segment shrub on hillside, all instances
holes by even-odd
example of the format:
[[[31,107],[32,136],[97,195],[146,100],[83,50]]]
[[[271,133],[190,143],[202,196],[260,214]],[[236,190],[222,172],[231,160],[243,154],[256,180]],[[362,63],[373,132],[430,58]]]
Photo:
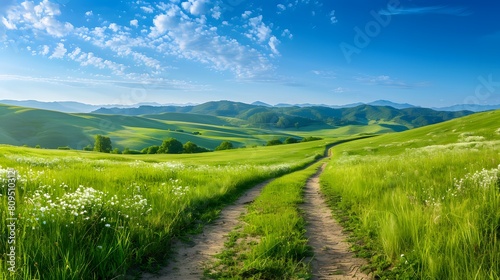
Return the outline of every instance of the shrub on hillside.
[[[299,141],[298,139],[291,137],[287,137],[289,138],[286,138],[284,143],[287,144],[291,144],[298,143]]]
[[[208,152],[209,150],[205,148],[197,146],[196,144],[190,141],[189,141],[183,145],[183,152],[186,153],[197,153]]]
[[[315,137],[311,136],[309,137],[303,138],[301,142],[307,142],[321,140],[323,139],[319,137]]]
[[[131,149],[127,148],[125,148],[122,153],[123,154],[131,154],[135,155],[137,154],[141,154],[141,151]]]
[[[269,146],[281,145],[284,143],[280,140],[278,139],[275,139],[268,141],[266,145]]]
[[[233,149],[233,144],[231,142],[227,141],[223,141],[219,146],[214,149],[217,151]]]

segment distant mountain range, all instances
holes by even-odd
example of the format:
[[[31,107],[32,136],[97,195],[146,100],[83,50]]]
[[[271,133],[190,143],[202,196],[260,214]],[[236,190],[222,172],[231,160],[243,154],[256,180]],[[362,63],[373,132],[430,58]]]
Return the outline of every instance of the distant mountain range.
[[[120,105],[116,104],[100,105],[92,105],[78,102],[70,101],[65,101],[45,102],[33,100],[26,100],[22,101],[14,100],[0,100],[0,104],[10,105],[24,107],[39,109],[55,111],[67,113],[88,113],[92,112],[101,108],[135,108],[141,106],[158,106],[173,105],[177,106],[192,105],[196,104],[161,104],[153,102],[149,103],[141,103],[130,105]]]
[[[198,105],[182,106],[141,106],[137,108],[102,108],[93,112],[94,114],[109,115],[147,116],[168,113],[174,113],[193,114],[235,119],[253,127],[267,128],[271,126],[282,128],[305,127],[305,126],[326,124],[335,127],[351,125],[367,125],[371,123],[380,123],[390,125],[401,126],[396,130],[404,130],[436,123],[471,114],[473,111],[458,111],[454,112],[436,111],[431,109],[415,107],[408,104],[400,104],[392,106],[368,105],[364,104],[351,107],[334,108],[317,105],[301,106],[270,106],[261,102],[252,104],[228,101],[214,101]],[[379,101],[375,104],[388,104],[388,101]],[[397,110],[394,106],[402,108]]]
[[[0,104],[12,105],[17,106],[55,111],[69,113],[82,113],[99,112],[101,108],[111,109],[117,113],[119,113],[119,109],[130,109],[148,106],[151,107],[161,107],[156,109],[150,108],[150,110],[162,111],[164,107],[191,107],[199,104],[190,103],[186,104],[162,104],[153,102],[149,103],[141,103],[130,105],[116,105],[111,104],[105,105],[92,105],[70,101],[44,102],[32,100],[21,101],[13,100],[0,100]],[[323,107],[339,109],[340,108],[353,108],[361,105],[382,106],[388,106],[396,109],[419,108],[418,106],[406,103],[397,103],[385,100],[379,100],[367,103],[356,103],[341,105],[313,104],[308,103],[300,104],[294,104],[280,103],[275,105],[271,105],[260,101],[253,102],[251,105],[266,107],[275,107],[279,108],[296,107]],[[429,108],[438,111],[448,111],[452,112],[461,111],[468,111],[477,112],[500,109],[500,105],[470,105],[463,104],[446,107],[435,107]]]

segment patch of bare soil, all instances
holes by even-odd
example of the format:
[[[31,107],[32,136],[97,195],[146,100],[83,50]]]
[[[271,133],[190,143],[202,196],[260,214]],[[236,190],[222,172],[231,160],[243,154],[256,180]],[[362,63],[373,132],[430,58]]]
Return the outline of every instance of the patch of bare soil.
[[[346,241],[348,236],[343,232],[343,228],[332,218],[332,213],[320,191],[319,177],[326,165],[325,163],[315,175],[309,179],[305,188],[304,204],[301,207],[305,214],[306,224],[306,235],[309,241],[309,245],[313,248],[314,256],[311,261],[313,272],[313,279],[373,279],[359,269],[366,264],[366,261],[355,257],[353,252],[349,250],[350,246]]]
[[[245,212],[246,205],[252,202],[260,193],[263,187],[269,183],[268,181],[254,187],[241,196],[235,203],[227,207],[222,210],[219,218],[212,224],[205,226],[203,233],[193,236],[189,244],[178,241],[173,246],[173,251],[176,252],[171,263],[160,271],[158,275],[144,274],[141,279],[160,280],[174,280],[178,279],[180,280],[203,279],[204,264],[213,260],[213,256],[221,252],[224,248],[224,243],[227,239],[226,237],[237,225],[239,221],[239,217]]]

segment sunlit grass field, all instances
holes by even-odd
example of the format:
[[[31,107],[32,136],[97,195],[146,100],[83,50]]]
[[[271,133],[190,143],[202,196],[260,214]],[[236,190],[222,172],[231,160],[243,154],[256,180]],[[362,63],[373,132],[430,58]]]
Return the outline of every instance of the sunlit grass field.
[[[213,219],[224,205],[232,201],[246,189],[262,181],[302,168],[324,154],[328,139],[312,142],[271,147],[260,147],[192,155],[111,155],[89,152],[48,150],[0,146],[1,208],[8,209],[7,177],[9,169],[17,172],[16,193],[16,273],[9,278],[6,252],[10,246],[5,238],[0,239],[2,254],[0,279],[107,279],[126,274],[131,267],[153,270],[167,258],[172,239],[200,229],[202,225]],[[8,233],[7,222],[2,222],[0,228],[1,233]],[[8,212],[2,211],[0,220],[5,221],[10,217]]]
[[[478,114],[444,123],[401,133],[381,136],[343,144],[333,148],[334,157],[321,178],[323,190],[328,197],[339,218],[356,237],[356,247],[360,254],[371,258],[373,268],[382,279],[500,279],[500,111]]]

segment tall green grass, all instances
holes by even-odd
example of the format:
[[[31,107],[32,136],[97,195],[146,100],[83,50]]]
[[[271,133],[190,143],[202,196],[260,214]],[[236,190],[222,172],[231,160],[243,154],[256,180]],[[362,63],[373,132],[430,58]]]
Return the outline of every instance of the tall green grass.
[[[449,144],[407,149],[395,155],[383,155],[384,151],[366,151],[361,155],[344,152],[359,144],[354,143],[334,148],[335,158],[321,177],[322,188],[332,204],[338,210],[338,216],[358,238],[358,243],[370,250],[368,254],[377,270],[375,274],[382,278],[399,279],[500,279],[500,153],[500,141],[486,141]],[[379,139],[370,139],[363,142],[374,141]]]
[[[0,279],[108,279],[125,275],[133,266],[154,271],[168,256],[172,238],[180,236],[187,231],[198,230],[203,224],[213,219],[224,205],[233,200],[246,189],[269,178],[279,176],[297,169],[315,160],[316,156],[324,152],[324,145],[307,143],[284,148],[268,148],[258,153],[253,149],[229,151],[225,153],[212,153],[212,162],[209,155],[202,156],[198,162],[194,156],[177,156],[172,158],[164,156],[140,157],[105,155],[94,153],[78,153],[71,151],[52,151],[6,147],[1,147],[0,166],[0,205],[2,222],[9,218],[7,201],[6,172],[11,168],[17,171],[16,202],[17,227],[16,236],[16,273],[9,274],[6,259],[9,245],[5,237],[8,230],[6,222],[0,223],[0,246],[1,250]],[[219,157],[232,160],[222,165]],[[274,159],[263,160],[270,154]]]
[[[309,265],[302,260],[311,255],[305,235],[305,222],[299,210],[299,205],[303,200],[303,189],[309,177],[313,175],[319,167],[319,163],[304,170],[295,172],[277,179],[266,186],[259,197],[248,207],[248,212],[242,219],[244,226],[233,231],[230,236],[230,240],[226,244],[226,249],[218,256],[219,260],[207,273],[211,278],[220,279],[308,279],[310,275]]]

